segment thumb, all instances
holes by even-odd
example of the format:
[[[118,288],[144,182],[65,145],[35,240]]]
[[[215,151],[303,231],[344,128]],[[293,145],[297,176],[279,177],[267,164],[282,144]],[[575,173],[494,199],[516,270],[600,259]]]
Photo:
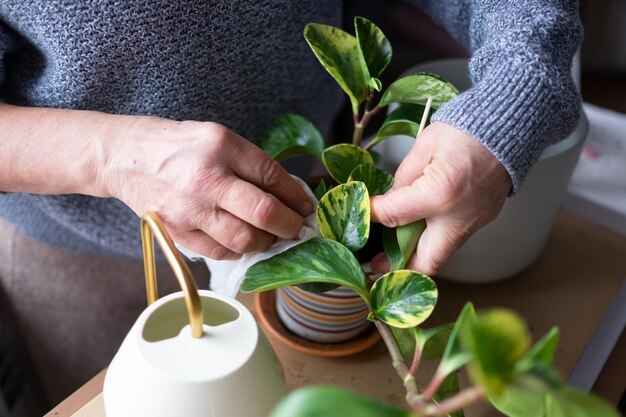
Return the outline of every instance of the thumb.
[[[373,221],[381,223],[389,227],[395,227],[411,223],[420,219],[428,217],[436,212],[435,199],[432,197],[437,195],[434,191],[434,186],[431,179],[427,176],[421,176],[410,185],[393,189],[384,195],[374,196],[370,197],[371,215]]]

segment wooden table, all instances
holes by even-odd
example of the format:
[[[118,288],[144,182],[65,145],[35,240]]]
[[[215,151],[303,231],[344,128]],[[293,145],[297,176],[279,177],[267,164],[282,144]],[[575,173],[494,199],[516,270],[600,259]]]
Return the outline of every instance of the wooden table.
[[[555,325],[561,328],[561,339],[554,365],[565,378],[571,372],[602,319],[606,310],[626,278],[626,239],[592,224],[574,215],[563,211],[559,214],[546,247],[535,264],[517,276],[501,282],[477,285],[460,284],[438,280],[440,297],[438,306],[428,324],[453,321],[466,301],[472,300],[478,309],[498,306],[511,308],[519,312],[528,321],[535,340]],[[394,404],[403,405],[404,388],[392,367],[384,345],[380,343],[365,352],[345,358],[320,358],[295,351],[270,338],[273,345],[284,367],[288,384],[292,388],[313,384],[327,384],[342,385]],[[104,417],[101,393],[105,370],[50,412],[45,417]],[[626,332],[624,331],[592,390],[616,405],[626,388]],[[488,417],[500,415],[484,403],[465,411],[467,417]],[[254,311],[251,295],[241,295],[241,301]],[[425,364],[425,373],[433,371],[433,364]]]

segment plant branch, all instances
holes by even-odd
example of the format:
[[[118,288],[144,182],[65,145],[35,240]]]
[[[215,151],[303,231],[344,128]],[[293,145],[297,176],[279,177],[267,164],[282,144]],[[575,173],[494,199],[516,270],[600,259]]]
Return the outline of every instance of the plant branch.
[[[373,320],[390,354],[394,368],[402,380],[407,391],[407,397],[411,394],[418,394],[418,389],[417,382],[412,374],[410,374],[409,369],[393,334],[389,326],[379,320]]]
[[[376,106],[371,110],[370,109],[373,97],[373,92],[369,91],[365,102],[363,115],[359,121],[358,116],[359,115],[355,115],[354,122],[354,131],[352,141],[353,145],[360,146],[361,144],[364,130],[367,125],[369,121],[380,109],[380,107]]]
[[[415,349],[413,358],[410,369],[409,368],[409,373],[414,376],[418,373],[417,372],[421,359],[422,350],[416,347]]]
[[[481,387],[473,386],[463,390],[455,395],[437,404],[431,404],[426,409],[426,416],[439,417],[443,416],[444,417],[455,411],[465,408],[467,406],[485,398],[485,392]]]
[[[433,398],[440,386],[448,375],[436,372],[423,394],[422,396],[424,401],[429,401]]]

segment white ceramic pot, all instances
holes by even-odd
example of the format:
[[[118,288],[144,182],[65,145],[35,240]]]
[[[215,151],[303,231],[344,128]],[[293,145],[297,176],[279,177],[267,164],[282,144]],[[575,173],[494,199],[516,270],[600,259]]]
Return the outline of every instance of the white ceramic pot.
[[[251,313],[238,301],[210,291],[200,290],[199,294],[203,312],[203,335],[199,338],[192,337],[183,292],[175,293],[158,300],[142,313],[121,346],[107,372],[104,385],[104,403],[107,417],[136,417],[140,416],[161,417],[265,417],[286,393],[284,375],[270,344],[258,327]]]
[[[562,141],[545,149],[515,196],[508,198],[499,216],[491,223],[472,236],[455,254],[440,274],[441,277],[464,282],[486,282],[504,279],[522,271],[533,263],[544,248],[555,218],[566,192],[566,188],[582,149],[589,127],[587,117],[583,114],[575,131]],[[414,67],[403,75],[421,71],[437,73],[455,85],[461,91],[470,87],[466,59],[452,59],[430,62]],[[381,144],[385,169],[394,172],[411,147],[415,139],[405,137],[395,137],[387,140]]]

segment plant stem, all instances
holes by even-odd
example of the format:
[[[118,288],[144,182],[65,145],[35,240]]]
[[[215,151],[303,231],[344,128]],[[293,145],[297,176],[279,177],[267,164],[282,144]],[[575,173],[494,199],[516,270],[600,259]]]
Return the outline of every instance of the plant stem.
[[[426,409],[426,416],[433,417],[447,416],[453,412],[464,408],[484,398],[485,394],[484,390],[480,387],[473,386],[465,389],[453,396],[437,404],[431,404]]]
[[[422,351],[416,347],[415,349],[413,358],[409,372],[409,373],[414,376],[418,373],[417,372],[421,359],[421,357]]]
[[[421,133],[425,126],[432,104],[433,99],[432,96],[429,96],[421,119],[417,134],[418,137],[420,133]]]
[[[436,393],[442,383],[445,379],[447,375],[442,374],[438,372],[436,372],[423,394],[422,396],[425,401],[430,401]]]
[[[402,380],[407,391],[407,397],[411,394],[418,394],[418,389],[417,382],[412,374],[410,374],[409,369],[393,334],[388,325],[376,319],[374,322],[390,354],[394,368]]]
[[[374,116],[381,108],[377,106],[370,110],[370,106],[373,98],[373,92],[369,90],[365,103],[364,108],[364,112],[362,117],[359,121],[357,113],[354,116],[354,129],[352,141],[352,144],[359,146],[361,145],[364,130],[372,116]]]

